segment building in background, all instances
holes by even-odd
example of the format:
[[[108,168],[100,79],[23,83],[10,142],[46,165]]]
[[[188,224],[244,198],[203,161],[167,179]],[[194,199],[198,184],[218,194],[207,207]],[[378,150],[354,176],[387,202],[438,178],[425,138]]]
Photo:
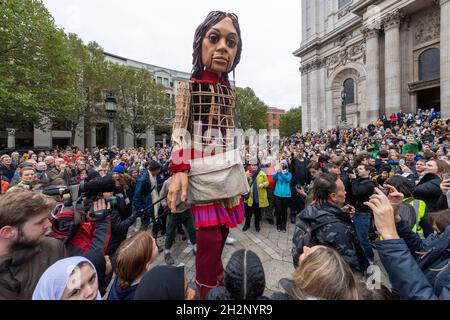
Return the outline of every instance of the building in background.
[[[445,118],[450,118],[450,0],[302,0],[302,46],[293,54],[301,59],[302,95],[302,125],[303,131],[330,129],[337,126],[341,120],[341,93],[344,87],[347,94],[345,101],[348,124],[354,126],[365,126],[372,122],[381,114],[388,115],[399,112],[416,112],[418,108],[440,110]]]
[[[0,130],[0,149],[9,148],[21,148],[48,147],[52,148],[58,146],[63,148],[69,145],[72,134],[69,130],[62,125],[57,123],[53,123],[45,130],[41,130],[34,128],[32,124],[23,131],[19,131],[5,127]],[[147,69],[154,77],[156,82],[163,85],[166,89],[166,94],[173,98],[175,97],[178,86],[181,81],[186,81],[190,80],[191,74],[186,72],[179,71],[144,63],[125,58],[105,52],[105,59],[111,62],[131,67]],[[83,124],[78,126],[75,138],[75,145],[82,149],[93,147],[108,147],[109,135],[109,121],[105,111],[105,118],[97,122],[95,127],[89,128]],[[138,146],[149,148],[155,146],[155,144],[169,143],[171,138],[171,119],[164,119],[165,125],[146,132],[141,135],[137,142]],[[119,130],[119,126],[113,125],[114,144],[120,147],[134,147],[133,137],[128,130]]]
[[[281,119],[282,115],[283,115],[286,113],[284,109],[275,108],[273,107],[269,107],[267,112],[268,122],[267,120],[268,126],[268,130],[275,129],[279,129]]]

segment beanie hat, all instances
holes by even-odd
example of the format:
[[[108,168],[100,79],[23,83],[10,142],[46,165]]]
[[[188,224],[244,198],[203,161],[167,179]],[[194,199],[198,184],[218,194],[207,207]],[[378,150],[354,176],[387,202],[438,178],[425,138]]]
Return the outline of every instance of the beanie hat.
[[[111,171],[113,173],[122,173],[122,174],[126,172],[125,168],[122,164],[121,166],[122,163],[114,167]]]

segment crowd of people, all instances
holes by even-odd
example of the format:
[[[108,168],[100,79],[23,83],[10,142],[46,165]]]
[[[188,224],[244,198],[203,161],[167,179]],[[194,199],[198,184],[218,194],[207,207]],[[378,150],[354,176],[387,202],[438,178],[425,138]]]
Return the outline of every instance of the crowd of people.
[[[445,121],[432,109],[414,115],[401,113],[381,118],[366,128],[340,129],[301,133],[282,139],[276,153],[268,146],[261,146],[255,154],[249,146],[243,152],[244,169],[251,190],[242,197],[245,204],[245,222],[242,229],[246,233],[254,223],[255,232],[260,232],[263,221],[273,226],[272,232],[286,233],[290,223],[295,230],[292,241],[292,253],[295,270],[290,279],[279,279],[281,291],[265,297],[265,276],[263,266],[258,256],[250,250],[239,250],[232,255],[224,271],[224,285],[209,290],[206,300],[229,300],[390,299],[450,299],[450,210],[450,120]],[[32,152],[4,154],[0,158],[0,299],[73,300],[107,299],[111,300],[198,299],[196,284],[186,279],[183,266],[177,266],[171,250],[178,233],[196,255],[196,229],[190,205],[178,199],[175,212],[166,200],[171,179],[171,149],[167,146],[159,146],[150,150],[142,148],[80,150],[76,147],[37,153]],[[367,285],[368,268],[377,263],[376,255],[389,276],[391,288],[369,289]],[[164,254],[165,265],[153,266],[158,254]],[[165,236],[163,248],[156,240]],[[232,244],[235,240],[228,236],[227,243]]]

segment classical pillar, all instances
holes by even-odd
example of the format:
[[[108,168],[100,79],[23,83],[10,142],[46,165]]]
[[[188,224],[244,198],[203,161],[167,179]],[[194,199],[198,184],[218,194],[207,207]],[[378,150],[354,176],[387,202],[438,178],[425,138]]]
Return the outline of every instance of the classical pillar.
[[[155,147],[155,135],[154,128],[151,128],[146,130],[146,148],[150,149]]]
[[[96,131],[96,127],[95,124],[92,124],[92,126],[90,130],[91,130],[91,148],[97,147]]]
[[[367,74],[366,113],[366,118],[368,123],[372,123],[376,121],[380,113],[380,68],[379,57],[380,53],[379,42],[379,34],[380,36],[379,29],[367,28],[362,31],[366,37],[366,66]]]
[[[399,112],[401,109],[401,74],[400,51],[400,27],[402,15],[399,11],[395,11],[384,18],[385,40],[385,83],[386,115],[388,118],[390,114]]]
[[[441,37],[440,42],[441,50],[440,55],[441,63],[440,68],[441,72],[441,109],[443,118],[450,118],[450,51],[450,0],[440,0],[441,10]]]
[[[109,120],[108,131],[108,147],[110,147],[114,146],[114,135],[115,133],[114,128],[114,124],[112,119]]]
[[[6,129],[8,137],[7,146],[9,148],[15,148],[15,136],[16,130],[13,128],[8,128]]]

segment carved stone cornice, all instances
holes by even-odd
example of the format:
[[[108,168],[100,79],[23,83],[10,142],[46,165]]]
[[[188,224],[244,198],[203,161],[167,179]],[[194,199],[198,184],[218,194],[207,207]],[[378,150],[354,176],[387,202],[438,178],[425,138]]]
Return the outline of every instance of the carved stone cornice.
[[[325,67],[325,59],[317,58],[307,63],[303,63],[299,69],[302,74],[308,73]]]
[[[389,30],[393,28],[399,28],[406,16],[404,13],[397,9],[383,17],[382,19],[383,25],[385,30]]]
[[[378,29],[373,28],[369,27],[365,26],[367,27],[365,27],[361,29],[361,33],[363,34],[365,40],[367,41],[367,40],[372,38],[379,37],[380,35],[380,30]]]
[[[365,64],[366,54],[366,45],[365,41],[361,41],[348,47],[326,58],[326,62],[327,72],[328,76],[336,69],[341,66],[345,66],[347,63],[352,62],[361,61]]]

